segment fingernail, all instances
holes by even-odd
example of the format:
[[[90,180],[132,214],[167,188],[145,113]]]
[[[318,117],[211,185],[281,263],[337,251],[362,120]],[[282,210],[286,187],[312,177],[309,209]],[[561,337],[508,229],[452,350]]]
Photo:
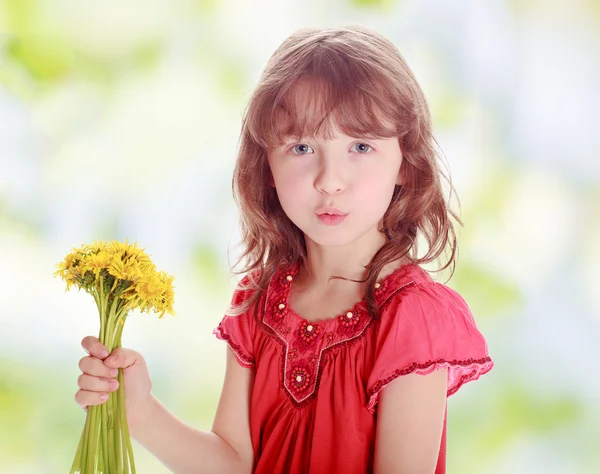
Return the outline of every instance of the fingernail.
[[[118,369],[111,369],[109,373],[111,377],[112,376],[113,377],[118,375]]]
[[[104,393],[102,394],[101,394],[99,398],[104,401],[108,399],[109,395],[105,393]]]
[[[108,356],[109,353],[108,352],[106,349],[101,349],[99,353],[100,357],[104,357]]]

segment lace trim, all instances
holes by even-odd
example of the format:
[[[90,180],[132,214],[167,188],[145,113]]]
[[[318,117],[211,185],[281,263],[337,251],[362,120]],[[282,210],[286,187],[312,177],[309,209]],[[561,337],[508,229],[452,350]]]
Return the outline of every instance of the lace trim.
[[[247,354],[242,347],[234,342],[231,337],[226,331],[224,327],[222,321],[217,328],[213,330],[213,334],[219,339],[226,341],[232,349],[237,359],[242,366],[250,368],[254,368],[255,366],[254,358]]]
[[[452,395],[464,384],[470,381],[474,381],[491,370],[494,364],[490,356],[483,357],[485,358],[447,361],[443,359],[439,359],[435,361],[429,361],[422,364],[414,363],[405,368],[396,370],[389,376],[376,382],[374,386],[366,391],[369,396],[369,401],[367,405],[367,409],[371,414],[375,414],[375,405],[377,404],[379,393],[390,383],[399,376],[407,375],[411,373],[416,373],[422,375],[426,375],[436,370],[443,368],[452,368],[456,367],[469,372],[462,373],[460,377],[452,386],[448,387],[447,397]]]
[[[325,347],[316,354],[312,354],[308,359],[303,359],[295,363],[292,369],[289,368],[290,362],[294,361],[297,351],[295,348],[290,349],[288,341],[282,337],[279,333],[269,326],[264,321],[260,322],[261,326],[272,336],[272,340],[281,346],[283,355],[280,367],[280,379],[279,384],[281,389],[285,392],[295,408],[301,409],[312,401],[316,396],[319,389],[322,372],[322,366],[324,362],[330,354],[360,340],[362,336],[372,324],[375,320],[371,319],[366,325],[363,331],[355,337],[340,341],[334,344]],[[293,392],[288,386],[288,381],[293,383],[293,376],[300,376],[315,378],[312,384],[312,390],[299,399],[295,396]],[[302,379],[299,383],[303,385],[303,390],[311,386],[311,380],[306,381]],[[307,368],[314,365],[314,371]],[[299,369],[300,373],[294,374]]]
[[[311,401],[317,395],[322,371],[322,363],[327,357],[329,353],[360,340],[374,321],[364,307],[364,301],[359,301],[351,310],[330,320],[311,322],[294,313],[288,302],[290,286],[299,268],[295,266],[277,273],[268,287],[262,303],[263,314],[260,323],[282,347],[283,354],[281,366],[280,385],[295,406],[299,408]],[[399,278],[404,272],[396,272],[384,279],[380,287],[376,289],[376,296],[381,302],[381,309],[387,303],[391,296],[405,288],[416,284],[412,280],[400,286],[392,286],[393,277]],[[294,316],[291,321],[287,316]]]

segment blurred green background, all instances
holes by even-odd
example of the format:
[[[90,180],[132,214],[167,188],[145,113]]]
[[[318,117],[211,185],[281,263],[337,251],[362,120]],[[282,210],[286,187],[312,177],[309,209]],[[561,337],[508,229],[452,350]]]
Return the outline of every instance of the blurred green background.
[[[465,386],[449,400],[448,473],[600,473],[600,387],[598,361],[600,314],[600,173],[598,120],[600,72],[600,5],[598,1],[500,1],[284,0],[165,0],[86,2],[71,0],[1,0],[0,13],[0,473],[67,473],[86,415],[74,402],[82,338],[99,330],[93,298],[85,293],[65,293],[62,281],[51,278],[55,266],[72,247],[99,239],[136,240],[150,253],[157,266],[176,276],[176,316],[162,319],[136,314],[128,320],[123,343],[147,356],[157,396],[180,417],[199,428],[210,429],[223,376],[225,346],[211,335],[227,305],[236,280],[228,274],[238,239],[237,216],[229,188],[243,111],[268,57],[287,35],[299,27],[363,24],[392,39],[412,67],[429,100],[437,139],[449,163],[462,206],[459,265],[449,285],[464,294],[488,343],[496,368],[478,381]],[[138,473],[164,473],[168,470],[134,442]]]

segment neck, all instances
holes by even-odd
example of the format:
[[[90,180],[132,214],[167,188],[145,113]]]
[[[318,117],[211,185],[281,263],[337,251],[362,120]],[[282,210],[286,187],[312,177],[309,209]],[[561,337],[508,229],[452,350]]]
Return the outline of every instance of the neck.
[[[366,266],[372,259],[375,254],[387,240],[379,231],[375,230],[364,235],[356,241],[348,245],[339,247],[325,247],[316,243],[306,236],[307,258],[306,264],[300,271],[305,282],[315,286],[325,288],[343,280],[336,279],[330,280],[333,275],[355,280],[363,280],[367,274]]]

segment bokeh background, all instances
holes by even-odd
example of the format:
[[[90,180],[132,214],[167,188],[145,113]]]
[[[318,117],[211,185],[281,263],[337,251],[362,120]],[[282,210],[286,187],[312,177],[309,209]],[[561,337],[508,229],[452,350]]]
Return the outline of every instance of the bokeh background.
[[[156,394],[174,413],[198,428],[210,429],[223,376],[225,347],[211,335],[226,307],[236,280],[228,271],[237,254],[237,212],[229,190],[242,113],[268,57],[286,36],[299,27],[359,24],[378,30],[397,45],[415,73],[430,102],[436,136],[449,165],[461,202],[460,260],[450,284],[468,300],[496,365],[491,373],[464,387],[449,400],[448,472],[464,474],[548,473],[600,473],[600,290],[600,131],[598,125],[600,70],[600,3],[596,0],[445,1],[361,0],[126,0],[119,2],[84,2],[73,0],[0,0],[0,473],[68,473],[84,421],[84,412],[74,403],[82,338],[99,330],[92,296],[74,290],[65,294],[63,281],[51,277],[56,265],[72,247],[104,239],[139,241],[159,267],[176,276],[176,316],[162,319],[135,313],[127,322],[123,344],[141,351],[148,360]],[[134,441],[138,473],[161,474],[169,471]]]

